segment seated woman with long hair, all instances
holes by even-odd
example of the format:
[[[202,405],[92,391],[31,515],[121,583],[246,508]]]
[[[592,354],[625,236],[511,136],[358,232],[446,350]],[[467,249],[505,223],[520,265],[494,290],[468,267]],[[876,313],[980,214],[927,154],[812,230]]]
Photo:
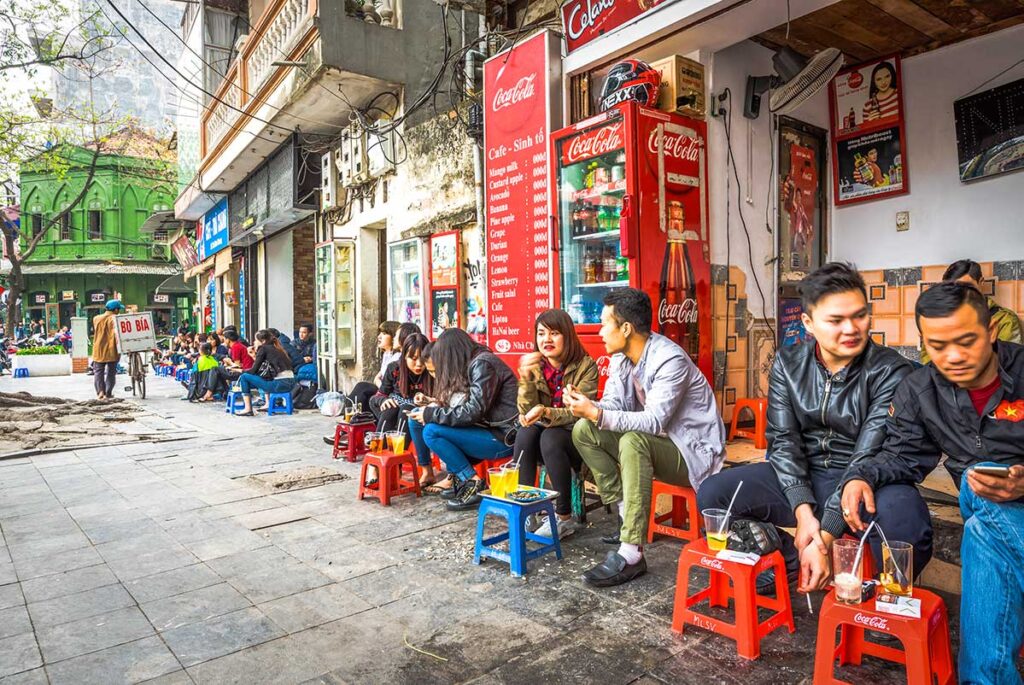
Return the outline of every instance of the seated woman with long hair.
[[[433,394],[440,406],[427,406],[410,412],[410,426],[414,442],[422,440],[426,448],[438,455],[452,477],[452,486],[441,495],[448,497],[447,508],[454,510],[470,509],[478,505],[484,484],[475,473],[473,463],[506,457],[512,454],[511,437],[517,424],[516,379],[511,369],[487,348],[475,342],[462,329],[447,329],[438,338],[431,349],[430,356],[437,375]]]
[[[251,389],[258,389],[268,394],[275,393],[289,393],[296,383],[290,360],[277,338],[268,330],[264,329],[257,332],[254,337],[254,361],[250,371],[242,374],[238,379],[244,401],[244,410],[235,415],[242,416],[253,416],[251,394]]]
[[[534,486],[538,462],[543,462],[554,489],[559,492],[555,509],[558,521],[558,536],[563,538],[575,532],[580,526],[571,516],[572,471],[580,472],[582,458],[573,444],[572,429],[577,420],[563,404],[562,396],[564,388],[571,388],[595,400],[597,395],[598,371],[596,363],[585,351],[568,314],[556,308],[540,313],[535,324],[535,352],[523,355],[519,365],[518,402],[520,428],[516,435],[514,454],[520,455],[519,483]],[[551,537],[551,522],[547,520],[537,532],[538,536]]]

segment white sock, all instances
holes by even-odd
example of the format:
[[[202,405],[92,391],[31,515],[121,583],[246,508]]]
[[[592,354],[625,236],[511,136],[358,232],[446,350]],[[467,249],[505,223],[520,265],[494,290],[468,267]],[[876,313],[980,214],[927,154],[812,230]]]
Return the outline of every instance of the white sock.
[[[624,501],[619,501],[617,504],[618,514],[620,518],[624,520],[625,505]]]
[[[639,546],[628,543],[621,543],[617,553],[630,565],[633,565],[639,562],[643,556]]]

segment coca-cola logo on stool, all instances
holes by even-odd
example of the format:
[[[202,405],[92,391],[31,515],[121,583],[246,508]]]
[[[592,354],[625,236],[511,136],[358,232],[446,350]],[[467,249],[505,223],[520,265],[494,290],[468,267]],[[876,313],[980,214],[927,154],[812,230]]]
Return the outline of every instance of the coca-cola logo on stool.
[[[598,128],[581,134],[573,138],[569,144],[564,150],[563,157],[563,162],[566,166],[583,160],[602,155],[620,148],[624,145],[622,134],[622,121],[614,124]]]
[[[514,105],[527,99],[533,96],[535,91],[534,85],[537,75],[535,73],[524,76],[518,80],[516,84],[510,88],[506,89],[499,87],[496,92],[492,102],[492,111],[496,111]]]
[[[667,324],[685,324],[696,323],[698,320],[698,307],[696,299],[692,298],[688,298],[680,303],[669,303],[666,299],[661,300],[658,311],[658,318],[659,324],[663,326]]]
[[[663,133],[663,143],[665,155],[683,160],[694,162],[698,161],[700,149],[703,145],[700,139],[667,132]],[[648,139],[648,151],[656,156],[658,151],[657,134],[657,128],[651,130]]]
[[[888,619],[876,616],[865,615],[859,611],[854,617],[854,621],[865,626],[873,629],[887,631],[888,629]]]
[[[701,560],[702,565],[716,570],[723,571],[724,567],[721,560],[714,558],[710,558],[702,555]]]

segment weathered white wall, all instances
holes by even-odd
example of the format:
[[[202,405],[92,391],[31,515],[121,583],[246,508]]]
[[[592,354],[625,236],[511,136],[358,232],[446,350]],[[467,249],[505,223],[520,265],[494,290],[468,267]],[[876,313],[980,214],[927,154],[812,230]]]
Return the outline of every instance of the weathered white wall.
[[[1024,172],[1010,173],[966,184],[959,182],[953,102],[1024,57],[1024,25],[903,60],[904,105],[906,109],[907,143],[905,158],[909,170],[910,194],[833,209],[833,258],[853,261],[862,269],[942,264],[964,257],[982,261],[1024,259],[1024,215],[1021,198],[1024,193]],[[983,91],[1024,77],[1024,63],[983,87]],[[910,210],[910,231],[897,233],[895,227],[896,212]]]
[[[292,231],[284,231],[265,241],[266,294],[267,312],[266,319],[268,327],[276,328],[290,336],[294,330],[293,313]]]

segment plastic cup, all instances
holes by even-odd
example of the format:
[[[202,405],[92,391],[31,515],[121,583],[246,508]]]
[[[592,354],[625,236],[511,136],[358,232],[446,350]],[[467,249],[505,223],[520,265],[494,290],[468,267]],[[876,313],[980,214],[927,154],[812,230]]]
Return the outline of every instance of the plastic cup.
[[[504,474],[504,484],[505,494],[502,496],[505,497],[509,494],[518,490],[519,488],[519,467],[502,466]]]
[[[380,432],[367,432],[365,442],[371,454],[382,454],[385,450],[386,438],[384,433]]]
[[[882,571],[879,577],[880,582],[888,593],[901,596],[912,596],[913,584],[913,548],[909,543],[892,541],[882,544]]]
[[[729,531],[729,513],[723,509],[706,509],[701,512],[704,519],[707,543],[709,549],[713,551],[720,551],[726,548]]]
[[[405,436],[404,432],[398,431],[392,431],[387,433],[388,444],[392,452],[397,455],[405,452]]]
[[[859,540],[839,539],[834,541],[832,546],[834,579],[837,601],[848,604],[860,604],[862,598],[861,589],[862,583],[861,566],[857,561]]]
[[[504,472],[501,467],[492,467],[487,470],[491,494],[497,497],[503,498],[506,492],[505,483]]]

